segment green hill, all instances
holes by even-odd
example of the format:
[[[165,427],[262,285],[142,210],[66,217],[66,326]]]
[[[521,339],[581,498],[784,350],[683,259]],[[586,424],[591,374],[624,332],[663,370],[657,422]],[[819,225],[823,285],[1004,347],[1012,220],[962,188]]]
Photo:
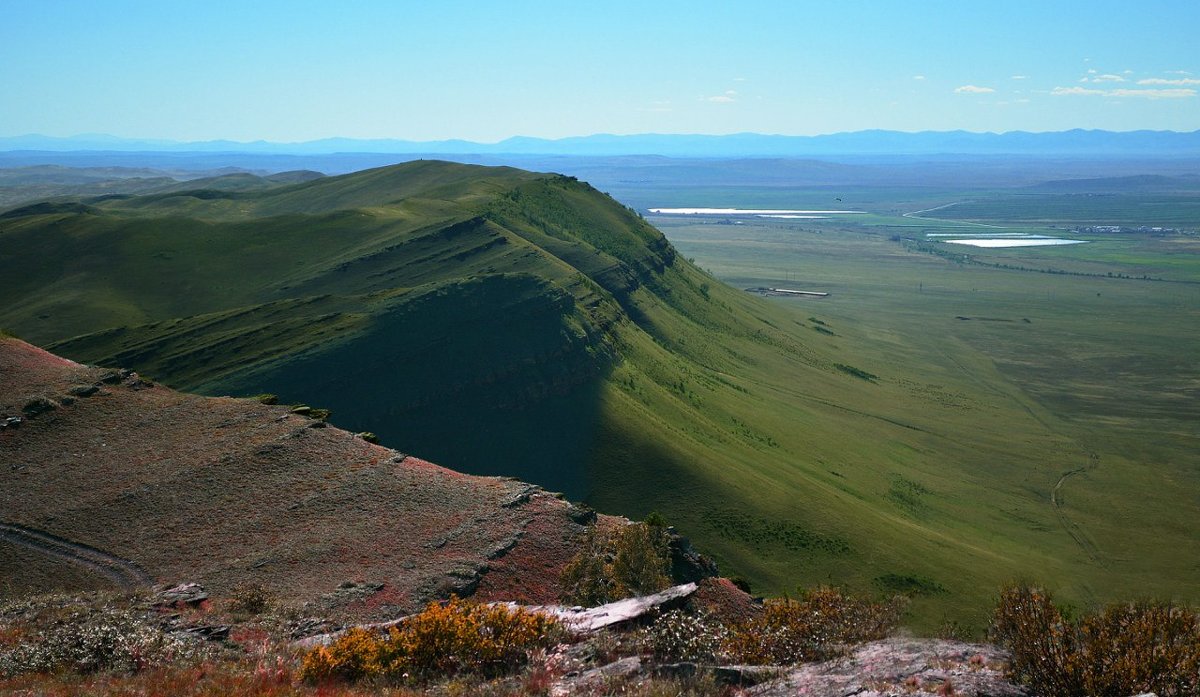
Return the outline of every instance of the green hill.
[[[26,208],[0,218],[0,327],[78,361],[132,367],[175,388],[214,394],[278,393],[283,400],[331,408],[338,426],[376,432],[385,444],[469,473],[511,474],[584,499],[603,510],[638,517],[657,509],[732,572],[750,577],[758,591],[777,593],[818,582],[844,583],[862,590],[916,590],[917,623],[927,628],[947,616],[977,626],[1000,582],[1027,575],[1055,582],[1079,599],[1125,593],[1145,580],[1181,578],[1171,565],[1097,564],[1073,535],[1104,522],[1103,506],[1086,509],[1064,526],[1048,496],[1061,475],[1085,457],[1044,412],[1014,389],[998,395],[956,390],[954,380],[897,347],[894,363],[848,366],[855,339],[871,328],[835,326],[724,286],[678,256],[666,239],[631,210],[570,177],[424,161],[291,184],[190,189],[129,198],[84,199],[81,207]],[[1164,533],[1162,545],[1195,546],[1184,534]],[[987,380],[996,367],[982,362],[968,367]]]

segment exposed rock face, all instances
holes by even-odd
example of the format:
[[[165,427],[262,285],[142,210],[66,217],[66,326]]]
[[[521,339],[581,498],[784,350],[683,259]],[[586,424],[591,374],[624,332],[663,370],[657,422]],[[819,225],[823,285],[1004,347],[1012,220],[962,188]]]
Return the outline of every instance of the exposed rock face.
[[[718,569],[716,563],[711,559],[695,550],[688,539],[680,535],[672,527],[670,531],[669,548],[671,559],[671,577],[678,582],[698,582],[703,579],[718,576]]]
[[[209,599],[209,595],[201,585],[194,583],[181,583],[156,593],[156,604],[167,606],[196,606]]]
[[[872,697],[927,693],[953,694],[962,697],[1023,697],[1029,693],[1003,677],[1007,654],[993,646],[932,639],[892,638],[866,644],[856,649],[848,656],[820,663],[804,665],[792,669],[783,677],[749,689],[746,694],[755,697],[790,697],[797,695],[816,697],[842,697],[849,695]]]

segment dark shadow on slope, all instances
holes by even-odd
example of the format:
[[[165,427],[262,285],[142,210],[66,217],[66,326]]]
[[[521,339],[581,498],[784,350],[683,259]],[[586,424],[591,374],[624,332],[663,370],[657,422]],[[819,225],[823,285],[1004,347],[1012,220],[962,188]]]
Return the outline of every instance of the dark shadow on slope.
[[[333,410],[332,422],[343,428],[375,432],[382,443],[448,467],[475,474],[514,475],[577,498],[587,494],[584,470],[599,415],[599,394],[614,357],[602,334],[589,324],[568,292],[528,275],[499,275],[443,286],[414,298],[407,297],[371,319],[365,330],[292,359],[221,384],[218,388],[238,393],[271,392],[290,402],[303,402]]]

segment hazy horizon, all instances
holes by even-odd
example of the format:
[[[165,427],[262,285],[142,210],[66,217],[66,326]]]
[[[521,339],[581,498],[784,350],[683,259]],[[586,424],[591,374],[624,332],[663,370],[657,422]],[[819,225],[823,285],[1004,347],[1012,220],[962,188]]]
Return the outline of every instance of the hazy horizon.
[[[1122,134],[1141,133],[1187,134],[1200,132],[1199,128],[1188,130],[1139,128],[1124,130],[1078,128],[1038,131],[1016,129],[1004,131],[957,129],[937,130],[933,129],[910,130],[871,128],[848,131],[836,131],[808,134],[773,133],[753,131],[743,131],[720,133],[688,132],[651,132],[621,133],[599,132],[570,134],[557,137],[546,137],[517,133],[490,140],[455,138],[420,140],[397,137],[354,137],[335,134],[304,140],[291,141],[262,138],[243,140],[216,138],[201,140],[189,140],[135,136],[121,136],[99,132],[82,132],[63,135],[51,135],[35,132],[0,134],[0,140],[11,140],[23,138],[44,138],[50,140],[110,139],[116,141],[174,144],[185,144],[213,142],[230,142],[240,144],[266,143],[280,145],[299,145],[330,140],[371,141],[393,141],[415,143],[441,143],[458,141],[483,145],[498,145],[511,140],[539,140],[551,142],[595,138],[693,137],[702,138],[722,138],[734,136],[758,136],[772,138],[818,138],[876,133],[908,135],[959,134],[978,136],[1000,136],[1016,134],[1047,135],[1077,132]]]

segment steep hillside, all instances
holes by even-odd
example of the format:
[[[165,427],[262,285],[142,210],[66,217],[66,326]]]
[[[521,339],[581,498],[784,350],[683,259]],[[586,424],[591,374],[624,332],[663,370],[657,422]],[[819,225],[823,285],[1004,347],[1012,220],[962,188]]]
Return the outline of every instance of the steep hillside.
[[[0,586],[9,591],[106,587],[196,581],[222,595],[242,584],[256,582],[297,603],[308,601],[345,616],[388,616],[412,610],[435,597],[476,592],[541,602],[556,600],[558,572],[578,548],[584,529],[577,508],[535,487],[515,480],[467,476],[371,443],[283,406],[266,406],[253,399],[207,398],[175,392],[131,373],[76,364],[11,338],[0,338],[0,498]],[[338,591],[345,580],[359,585]]]
[[[334,424],[378,433],[384,444],[472,473],[515,475],[634,518],[658,509],[724,563],[769,593],[830,580],[866,590],[915,591],[917,614],[927,626],[946,616],[977,624],[996,586],[1015,577],[1037,575],[1083,599],[1126,593],[1143,582],[1186,577],[1186,569],[1095,558],[1084,543],[1088,526],[1105,524],[1102,505],[1071,511],[1069,522],[1050,496],[1063,473],[1086,462],[1086,454],[1020,391],[984,394],[954,389],[963,370],[992,374],[995,365],[924,367],[918,377],[905,362],[928,360],[897,343],[894,362],[847,366],[843,348],[860,337],[889,342],[869,327],[841,327],[723,286],[678,256],[662,235],[630,210],[571,177],[434,162],[413,163],[260,190],[202,189],[138,197],[84,200],[74,208],[27,208],[0,219],[0,327],[79,361],[130,366],[173,387],[215,394],[278,393],[283,400],[332,408]],[[1168,532],[1161,543],[1193,550],[1197,541]]]

